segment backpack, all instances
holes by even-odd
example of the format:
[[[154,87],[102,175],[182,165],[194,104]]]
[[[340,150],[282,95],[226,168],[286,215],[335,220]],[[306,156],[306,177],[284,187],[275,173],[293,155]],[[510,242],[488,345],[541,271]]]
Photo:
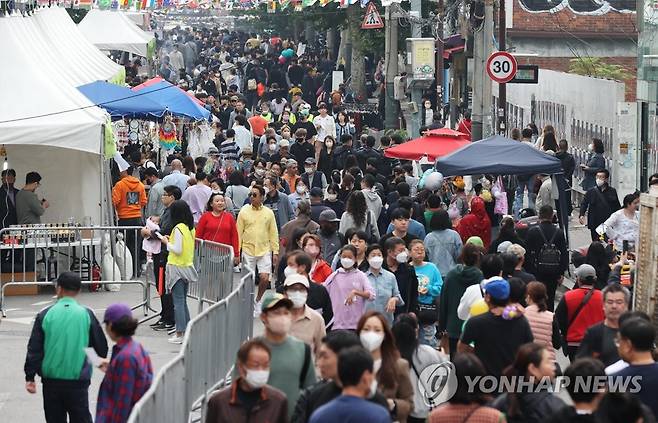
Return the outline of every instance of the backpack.
[[[555,245],[554,240],[558,232],[557,228],[549,240],[547,240],[541,226],[536,226],[543,239],[543,244],[536,255],[535,260],[535,266],[537,273],[545,275],[557,275],[560,273],[562,252]]]

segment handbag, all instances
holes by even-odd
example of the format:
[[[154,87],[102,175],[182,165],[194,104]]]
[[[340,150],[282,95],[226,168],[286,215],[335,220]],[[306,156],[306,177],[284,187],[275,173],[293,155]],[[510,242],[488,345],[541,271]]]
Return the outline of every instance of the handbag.
[[[252,79],[248,79],[247,84],[247,89],[250,90],[256,90],[257,88],[257,82],[255,78],[250,78]]]

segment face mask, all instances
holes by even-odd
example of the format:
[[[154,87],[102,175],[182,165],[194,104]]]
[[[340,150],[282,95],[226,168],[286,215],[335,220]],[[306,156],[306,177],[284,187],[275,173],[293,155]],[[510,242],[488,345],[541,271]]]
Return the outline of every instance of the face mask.
[[[332,148],[333,144],[333,142],[325,142],[326,147],[328,148]]]
[[[302,308],[306,303],[307,298],[308,294],[306,292],[298,291],[292,291],[287,294],[288,298],[292,301],[294,309],[295,308]]]
[[[255,170],[255,174],[258,176],[262,177],[266,172],[266,170],[261,168],[256,168]]]
[[[304,186],[302,186],[298,185],[296,188],[296,192],[301,195],[301,194],[305,193],[306,189]]]
[[[599,187],[603,186],[605,184],[605,180],[601,179],[598,179],[597,177],[596,181],[596,185]]]
[[[408,253],[405,251],[403,251],[396,255],[396,261],[399,263],[406,263],[408,259]]]
[[[265,196],[266,195],[270,192],[270,189],[267,187],[264,187]]]
[[[347,270],[352,268],[354,266],[355,262],[353,259],[349,258],[342,258],[340,259],[341,265],[342,267]]]
[[[371,331],[362,331],[360,334],[360,338],[361,342],[366,349],[371,352],[377,350],[381,345],[384,339],[384,333],[378,333]]]
[[[337,197],[337,194],[327,194],[327,200],[332,201],[336,201]]]
[[[287,266],[284,270],[284,276],[287,277],[291,276],[292,275],[297,274],[297,269],[293,267],[289,266]]]
[[[246,373],[245,380],[249,386],[255,389],[262,388],[267,382],[269,378],[270,370],[258,370],[246,369]]]
[[[378,386],[378,383],[376,378],[373,378],[373,380],[370,386],[370,397],[374,396],[376,394]]]
[[[276,149],[276,144],[269,144],[268,148],[269,148],[270,151],[275,151]]]
[[[593,144],[589,144],[587,148],[589,152],[593,152],[594,150]]]
[[[269,330],[275,334],[279,335],[283,335],[288,334],[291,326],[291,316],[279,315],[281,316],[273,316],[268,318],[268,326]]]
[[[313,173],[314,169],[311,167],[305,167],[305,172],[311,174],[309,173]]]
[[[370,258],[369,257],[368,262],[371,267],[375,269],[379,269],[382,267],[383,261],[383,257],[379,256],[374,256]]]
[[[304,117],[308,117],[309,113],[309,110],[303,109],[300,112],[301,116]]]
[[[319,247],[315,246],[308,246],[304,248],[304,250],[305,252],[313,257],[316,257],[319,253],[320,252]]]

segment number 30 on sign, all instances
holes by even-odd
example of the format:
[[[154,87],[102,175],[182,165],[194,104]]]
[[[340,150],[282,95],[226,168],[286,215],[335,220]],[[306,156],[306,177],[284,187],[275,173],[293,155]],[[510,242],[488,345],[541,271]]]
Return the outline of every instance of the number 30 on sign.
[[[492,54],[487,61],[486,69],[489,76],[492,80],[498,83],[506,83],[512,80],[516,74],[517,70],[517,62],[513,55],[507,52],[499,51]]]

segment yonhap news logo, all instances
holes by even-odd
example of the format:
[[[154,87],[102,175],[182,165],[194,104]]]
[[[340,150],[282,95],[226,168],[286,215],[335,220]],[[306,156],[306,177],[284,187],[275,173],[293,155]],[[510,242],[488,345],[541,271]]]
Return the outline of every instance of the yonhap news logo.
[[[442,362],[444,363],[433,364],[428,366],[423,369],[418,378],[418,384],[419,392],[424,402],[428,407],[433,408],[449,400],[456,392],[458,384],[454,365],[450,362]]]

